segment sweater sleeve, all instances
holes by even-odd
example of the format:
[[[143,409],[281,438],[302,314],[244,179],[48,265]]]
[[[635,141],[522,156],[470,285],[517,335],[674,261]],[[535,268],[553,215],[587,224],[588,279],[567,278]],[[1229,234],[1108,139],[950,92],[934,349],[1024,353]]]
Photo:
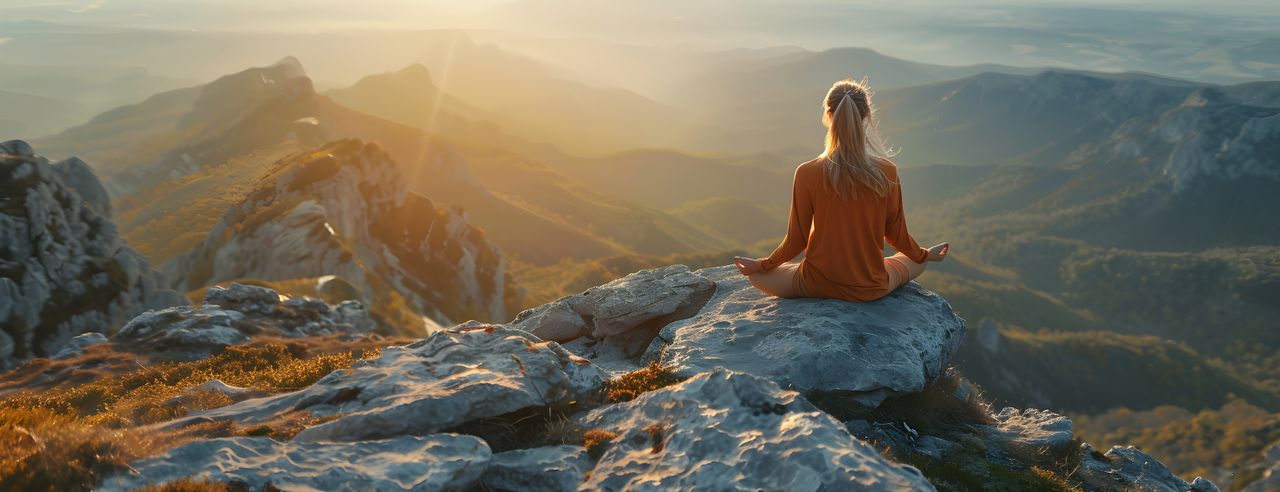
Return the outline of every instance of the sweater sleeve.
[[[908,231],[904,212],[901,186],[899,180],[895,175],[888,197],[887,212],[884,237],[895,249],[908,257],[916,263],[925,263],[928,258],[928,250],[921,248]]]
[[[811,230],[813,215],[813,201],[808,185],[801,177],[801,171],[802,167],[798,167],[793,178],[793,190],[787,232],[783,241],[772,253],[769,257],[760,261],[765,272],[771,270],[784,263],[793,259],[805,250]]]

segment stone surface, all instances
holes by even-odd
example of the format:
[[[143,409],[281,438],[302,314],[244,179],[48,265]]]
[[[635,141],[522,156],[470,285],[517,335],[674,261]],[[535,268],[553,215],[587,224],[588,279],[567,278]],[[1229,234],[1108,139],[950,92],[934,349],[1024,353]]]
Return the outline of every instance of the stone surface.
[[[483,490],[499,492],[553,491],[576,491],[585,478],[585,472],[591,468],[592,463],[585,449],[580,446],[562,445],[509,451],[495,454],[492,459],[480,482]]]
[[[1155,492],[1219,492],[1218,487],[1211,482],[1199,477],[1189,483],[1176,476],[1161,462],[1132,446],[1124,447],[1116,446],[1104,454],[1100,454],[1087,444],[1080,446],[1080,466],[1075,476],[1093,489],[1106,492],[1139,490]]]
[[[155,485],[190,477],[220,482],[241,481],[254,490],[262,490],[268,483],[280,489],[336,492],[343,491],[448,491],[467,490],[476,483],[488,464],[492,453],[483,441],[470,435],[439,434],[422,437],[400,437],[393,439],[352,443],[320,443],[280,442],[264,437],[242,437],[214,439],[189,443],[158,456],[131,463],[131,472],[109,478],[97,490],[102,492],[125,491],[148,485]]]
[[[305,410],[315,417],[338,417],[300,432],[294,441],[350,441],[406,435],[424,435],[444,431],[471,422],[593,397],[603,383],[603,373],[589,362],[573,355],[553,342],[545,342],[522,331],[496,327],[479,327],[461,332],[439,332],[405,346],[388,347],[375,359],[361,362],[346,370],[335,371],[311,386],[297,392],[245,401],[189,417],[174,424],[212,419],[231,419],[252,424],[286,413]]]
[[[717,368],[672,386],[643,394],[632,401],[594,409],[582,419],[583,428],[599,428],[620,434],[609,445],[583,485],[583,490],[674,490],[708,486],[752,490],[934,490],[915,468],[890,462],[869,445],[850,436],[839,422],[817,409],[796,392],[784,390],[767,379]]]
[[[696,271],[716,284],[715,294],[695,316],[665,326],[645,357],[658,360],[687,376],[719,366],[763,376],[800,391],[845,391],[862,403],[874,406],[890,396],[919,392],[942,373],[964,338],[965,324],[941,297],[912,282],[879,301],[859,303],[822,299],[779,299],[761,294],[732,265]]]
[[[308,298],[292,298],[282,301],[278,293],[268,288],[234,283],[227,287],[210,287],[200,307],[184,306],[146,312],[133,319],[113,337],[133,350],[164,351],[180,355],[185,359],[201,358],[226,346],[245,343],[254,336],[296,337],[370,333],[375,327],[367,309],[358,301],[345,301],[333,307],[320,300]]]
[[[593,360],[602,357],[619,363],[617,355],[622,359],[634,359],[643,353],[662,326],[697,313],[713,292],[716,286],[711,280],[691,272],[683,265],[673,265],[661,268],[639,271],[575,295],[568,296],[548,304],[521,312],[509,326],[564,343],[580,339],[574,348],[589,349],[578,353]],[[635,366],[634,360],[622,365]],[[589,340],[581,339],[589,335]]]
[[[1273,492],[1280,491],[1280,441],[1268,447],[1264,452],[1265,463],[1267,464],[1262,476],[1257,480],[1244,488],[1244,492]]]
[[[65,359],[75,357],[81,355],[86,347],[103,343],[107,343],[107,337],[101,333],[95,332],[89,332],[73,337],[67,343],[59,352],[52,357],[54,359]]]
[[[166,288],[164,279],[143,257],[123,243],[109,217],[110,207],[100,183],[84,163],[74,159],[51,165],[23,141],[10,141],[0,144],[0,232],[0,332],[0,370],[8,369],[28,358],[54,356],[75,336],[89,332],[112,333],[135,315],[148,309],[188,304],[180,294]]]
[[[1054,452],[1060,452],[1067,449],[1072,444],[1073,426],[1071,420],[1064,416],[1045,410],[1006,407],[992,417],[997,422],[991,432],[998,439],[1009,445],[1021,448],[1044,449]]]

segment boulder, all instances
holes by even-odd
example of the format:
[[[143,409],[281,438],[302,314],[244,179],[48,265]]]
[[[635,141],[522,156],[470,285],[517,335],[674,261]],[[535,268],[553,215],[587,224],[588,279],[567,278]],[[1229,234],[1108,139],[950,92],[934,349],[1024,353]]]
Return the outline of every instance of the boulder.
[[[95,490],[106,492],[133,490],[149,485],[157,485],[190,477],[218,482],[244,483],[252,490],[263,490],[268,484],[282,490],[349,491],[435,491],[468,490],[476,483],[488,464],[492,453],[484,441],[472,436],[452,434],[439,434],[419,437],[405,436],[387,440],[340,443],[279,442],[267,437],[239,437],[214,439],[189,443],[157,456],[130,463],[130,472],[111,477]]]
[[[481,480],[481,489],[494,492],[555,491],[576,491],[584,480],[586,472],[591,468],[592,464],[585,448],[580,446],[563,445],[515,450],[495,454]]]
[[[619,279],[520,313],[510,325],[547,339],[565,343],[589,335],[589,339],[578,344],[582,355],[597,361],[596,349],[603,349],[609,359],[616,353],[625,358],[635,358],[642,354],[661,327],[673,321],[693,315],[702,307],[715,289],[714,282],[692,272],[684,265],[672,265],[666,267],[636,272]]]
[[[57,354],[52,357],[54,359],[64,359],[76,357],[82,354],[84,349],[90,346],[108,342],[107,338],[102,333],[94,332],[79,335],[70,339]]]
[[[1116,446],[1104,454],[1099,453],[1086,443],[1080,447],[1080,465],[1075,477],[1081,480],[1091,489],[1104,492],[1141,490],[1155,492],[1219,492],[1219,488],[1208,480],[1198,477],[1189,483],[1176,476],[1162,463],[1138,449],[1131,446],[1126,447]]]
[[[311,386],[300,391],[246,401],[188,417],[172,425],[211,419],[229,419],[254,424],[289,412],[306,411],[317,417],[337,417],[297,434],[295,441],[348,441],[436,433],[482,419],[499,418],[513,413],[563,405],[593,397],[603,384],[603,373],[589,362],[571,354],[554,342],[545,342],[522,331],[496,327],[481,327],[459,332],[438,332],[406,346],[387,347],[377,359],[360,362],[348,369],[333,372]]]
[[[765,295],[753,287],[732,265],[701,270],[695,273],[715,282],[715,294],[696,315],[664,326],[645,357],[674,368],[679,374],[691,376],[718,366],[762,376],[803,392],[817,391],[846,393],[862,404],[876,406],[887,397],[918,392],[941,375],[965,336],[965,323],[942,298],[913,282],[874,302],[857,303],[826,299],[781,299]]]
[[[355,301],[345,301],[333,307],[318,299],[292,298],[283,301],[277,292],[268,288],[234,283],[225,288],[214,287],[208,288],[203,305],[196,307],[185,306],[145,312],[130,321],[115,336],[115,341],[124,342],[131,348],[176,354],[180,359],[197,359],[218,351],[223,347],[245,343],[253,336],[265,335],[283,337],[321,336],[337,334],[366,334],[371,332],[375,324],[364,305]]]
[[[785,390],[766,379],[717,367],[676,385],[645,393],[631,401],[594,409],[582,418],[582,426],[617,433],[581,488],[587,490],[676,490],[712,486],[750,490],[934,490],[916,468],[891,462],[867,444],[852,437],[837,420],[819,410],[794,391]]]

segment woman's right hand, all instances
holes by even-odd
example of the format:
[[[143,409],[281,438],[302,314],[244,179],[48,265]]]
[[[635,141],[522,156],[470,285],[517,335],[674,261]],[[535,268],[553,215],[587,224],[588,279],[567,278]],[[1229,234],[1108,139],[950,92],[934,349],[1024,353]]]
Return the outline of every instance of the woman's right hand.
[[[928,261],[939,262],[944,261],[949,251],[949,243],[944,242],[928,249]]]

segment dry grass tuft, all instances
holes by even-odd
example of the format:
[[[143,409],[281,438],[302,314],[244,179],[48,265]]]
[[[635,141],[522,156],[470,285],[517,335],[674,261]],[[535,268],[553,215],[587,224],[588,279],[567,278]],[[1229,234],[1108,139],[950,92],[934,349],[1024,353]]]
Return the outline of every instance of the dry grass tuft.
[[[231,404],[232,399],[219,392],[192,389],[215,378],[231,385],[246,387],[267,394],[303,388],[329,373],[380,353],[380,347],[394,342],[386,339],[344,343],[323,338],[303,341],[266,340],[243,346],[229,347],[220,354],[198,361],[149,365],[136,358],[131,370],[110,374],[78,385],[74,378],[52,388],[12,393],[0,402],[0,490],[89,490],[105,477],[122,469],[131,461],[167,450],[191,439],[258,433],[286,440],[304,428],[321,421],[302,412],[267,423],[265,428],[242,429],[228,422],[207,423],[169,432],[157,432],[142,426],[181,417],[193,411]],[[158,490],[220,490],[215,483],[203,488],[179,488]],[[193,482],[178,484],[174,487],[201,487]]]
[[[671,368],[662,366],[656,362],[652,362],[644,368],[624,374],[618,378],[606,382],[604,388],[608,401],[613,403],[629,401],[645,392],[651,391],[682,382],[687,378],[677,376]]]
[[[585,431],[582,435],[582,442],[587,451],[589,456],[594,460],[599,460],[612,441],[617,438],[620,434],[602,429],[596,428]]]

